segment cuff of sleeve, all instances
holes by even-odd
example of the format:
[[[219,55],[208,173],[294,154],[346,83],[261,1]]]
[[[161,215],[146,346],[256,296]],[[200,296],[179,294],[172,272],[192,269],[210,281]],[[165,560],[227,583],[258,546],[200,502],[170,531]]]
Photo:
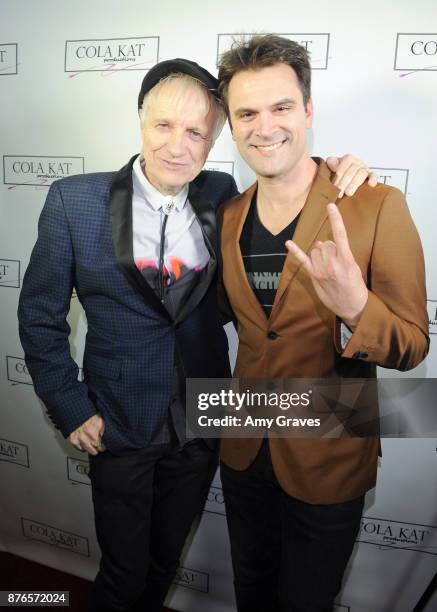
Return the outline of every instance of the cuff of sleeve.
[[[51,397],[49,401],[44,401],[45,398],[42,398],[46,406],[48,415],[56,427],[61,431],[62,435],[66,438],[82,424],[97,413],[95,406],[88,397],[84,397],[80,392],[82,389],[76,391],[73,395],[67,394],[56,394]]]
[[[387,308],[381,300],[370,291],[368,293],[368,299],[358,324],[348,341],[344,346],[342,340],[342,333],[341,326],[344,325],[341,320],[337,318],[334,339],[336,350],[340,353],[342,357],[354,359],[359,359],[367,361],[374,361],[372,354],[376,343],[377,331],[376,327],[378,320],[383,326],[387,319]]]

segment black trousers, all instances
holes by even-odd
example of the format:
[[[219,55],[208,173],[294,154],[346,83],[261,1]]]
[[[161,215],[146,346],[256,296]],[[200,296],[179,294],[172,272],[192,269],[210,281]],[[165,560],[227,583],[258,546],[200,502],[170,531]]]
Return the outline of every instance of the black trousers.
[[[195,518],[202,510],[217,464],[217,455],[201,440],[195,440],[180,448],[165,444],[151,446],[123,456],[114,456],[107,451],[96,456],[90,456],[90,471],[97,537],[102,554],[99,570],[94,583],[89,610],[93,612],[161,612],[164,600],[175,575],[184,543]]]
[[[221,464],[221,475],[230,536],[235,588],[238,612],[332,612],[334,599],[341,587],[342,576],[352,551],[359,528],[365,496],[349,502],[327,505],[311,505],[288,496],[281,488],[273,471],[268,442],[266,438],[254,463],[245,471],[237,471]]]

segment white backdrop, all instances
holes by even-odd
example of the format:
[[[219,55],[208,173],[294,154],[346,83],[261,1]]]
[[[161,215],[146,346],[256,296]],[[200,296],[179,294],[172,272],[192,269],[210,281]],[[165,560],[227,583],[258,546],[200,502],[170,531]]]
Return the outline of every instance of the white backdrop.
[[[437,32],[437,6],[434,0],[423,0],[415,5],[404,0],[356,2],[311,0],[307,3],[224,0],[214,3],[131,0],[125,3],[108,0],[65,2],[50,0],[2,0],[0,11],[1,174],[0,185],[0,386],[1,408],[0,451],[0,549],[91,579],[95,574],[99,553],[93,529],[91,496],[85,457],[71,448],[51,427],[25,368],[15,320],[20,285],[36,235],[37,222],[50,181],[69,174],[119,169],[140,146],[136,105],[138,90],[146,69],[157,61],[180,56],[194,59],[215,73],[217,53],[228,45],[229,34],[265,31],[286,34],[306,44],[312,52],[315,123],[310,137],[312,153],[323,156],[353,152],[379,171],[382,180],[405,191],[425,248],[431,333],[437,333],[436,229],[433,178],[437,150],[435,111],[437,104]],[[362,528],[338,603],[338,610],[353,612],[410,612],[437,569],[437,519],[436,438],[383,440],[383,455],[376,490],[368,494]],[[184,612],[230,612],[234,609],[232,579],[220,481],[216,475],[200,525],[187,550],[169,603]],[[232,171],[240,188],[248,187],[253,178],[240,161],[226,128],[210,155],[209,167]],[[74,295],[70,314],[72,354],[81,366],[86,320]],[[433,340],[428,360],[409,376],[435,377],[437,372],[437,346]],[[436,595],[426,610],[437,609]]]

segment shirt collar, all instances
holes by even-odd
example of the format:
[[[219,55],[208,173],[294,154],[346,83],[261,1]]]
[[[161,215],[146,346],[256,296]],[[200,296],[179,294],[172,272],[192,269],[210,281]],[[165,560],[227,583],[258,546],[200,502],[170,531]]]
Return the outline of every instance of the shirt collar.
[[[146,177],[142,169],[145,160],[141,154],[136,159],[133,165],[133,174],[134,182],[141,193],[146,200],[155,211],[159,211],[164,206],[170,202],[173,202],[177,211],[179,211],[183,209],[187,201],[189,188],[188,184],[184,185],[180,192],[173,196],[171,195],[164,195],[157,190],[149,181]]]

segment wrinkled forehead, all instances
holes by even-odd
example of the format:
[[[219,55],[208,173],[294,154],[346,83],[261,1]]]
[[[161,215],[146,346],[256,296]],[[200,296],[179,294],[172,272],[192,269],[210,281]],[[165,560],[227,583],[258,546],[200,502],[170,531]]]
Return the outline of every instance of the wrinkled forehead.
[[[207,91],[202,85],[197,83],[194,79],[188,78],[173,78],[157,84],[150,92],[147,98],[147,102],[148,112],[155,114],[165,113],[166,114],[170,112],[180,114],[188,113],[195,116],[200,120],[206,118],[211,108],[211,101]]]

